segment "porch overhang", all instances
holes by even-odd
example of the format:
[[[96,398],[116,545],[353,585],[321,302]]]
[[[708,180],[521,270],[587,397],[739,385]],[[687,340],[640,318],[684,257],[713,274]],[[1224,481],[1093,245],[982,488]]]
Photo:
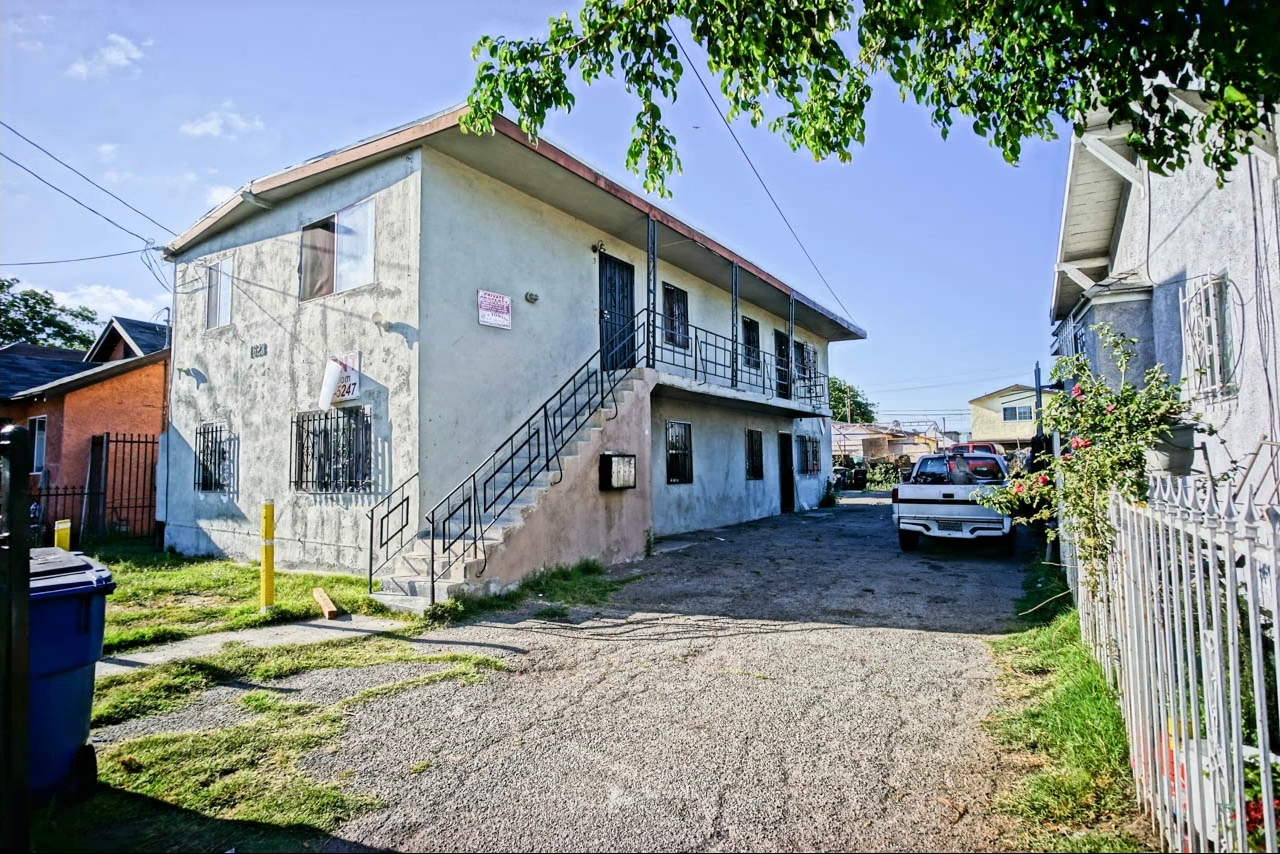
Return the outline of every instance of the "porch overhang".
[[[652,375],[655,395],[668,398],[699,403],[712,403],[726,408],[797,419],[831,417],[830,409],[815,409],[802,401],[767,395],[757,391],[720,385],[696,380],[659,369],[647,369]]]

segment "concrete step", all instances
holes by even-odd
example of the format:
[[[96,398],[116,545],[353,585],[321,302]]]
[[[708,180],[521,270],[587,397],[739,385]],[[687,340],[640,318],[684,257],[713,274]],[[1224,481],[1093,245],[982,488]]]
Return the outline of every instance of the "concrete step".
[[[429,599],[433,585],[431,581],[413,576],[394,575],[381,577],[382,593],[411,598]],[[439,580],[434,583],[437,602],[449,598],[451,588],[457,585],[458,581],[448,580]]]
[[[394,593],[380,592],[372,594],[372,598],[391,610],[418,616],[422,616],[431,608],[432,604],[429,598],[424,596],[408,596]],[[436,603],[447,601],[447,596],[441,597],[438,592]]]

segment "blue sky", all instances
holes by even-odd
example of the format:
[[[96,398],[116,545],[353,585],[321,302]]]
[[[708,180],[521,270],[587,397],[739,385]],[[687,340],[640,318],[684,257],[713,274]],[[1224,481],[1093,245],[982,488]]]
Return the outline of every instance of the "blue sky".
[[[546,17],[577,6],[572,0],[517,0],[402,2],[51,2],[8,1],[0,21],[0,118],[170,228],[181,232],[234,186],[461,101],[474,75],[470,47],[481,34],[534,35],[544,30]],[[740,120],[734,129],[833,288],[870,338],[832,348],[832,373],[863,386],[885,411],[965,411],[967,399],[1015,381],[1029,382],[1035,359],[1048,363],[1048,304],[1068,143],[1029,142],[1016,169],[962,123],[945,143],[922,110],[882,83],[868,115],[868,142],[848,164],[821,162]],[[660,204],[824,304],[836,304],[777,215],[693,75],[686,74],[678,101],[665,111],[677,136],[685,173],[670,181],[674,196]],[[56,259],[125,251],[142,245],[5,162],[0,162],[0,262]],[[108,313],[148,317],[168,300],[136,255],[76,264],[0,268],[3,273]],[[544,136],[630,187],[641,189],[622,164],[636,108],[619,85],[609,81],[579,89],[575,112],[551,117]],[[0,150],[134,231],[160,243],[168,236],[6,131],[0,131]]]

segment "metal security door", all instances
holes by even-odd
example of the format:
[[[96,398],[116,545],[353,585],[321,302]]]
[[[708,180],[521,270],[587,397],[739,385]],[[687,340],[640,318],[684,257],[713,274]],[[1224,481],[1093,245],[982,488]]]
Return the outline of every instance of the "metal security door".
[[[599,258],[600,278],[600,328],[602,369],[607,371],[633,368],[635,364],[634,295],[634,266],[600,252]]]
[[[780,513],[793,513],[795,509],[795,489],[793,448],[792,433],[778,432],[778,470],[780,493]]]

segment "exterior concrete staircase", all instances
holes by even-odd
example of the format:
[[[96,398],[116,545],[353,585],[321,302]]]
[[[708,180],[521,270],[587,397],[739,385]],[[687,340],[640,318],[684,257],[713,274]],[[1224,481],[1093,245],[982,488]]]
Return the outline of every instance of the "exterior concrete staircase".
[[[393,610],[421,614],[435,602],[442,602],[461,594],[484,595],[502,592],[513,585],[484,578],[491,553],[501,549],[510,537],[535,515],[545,493],[555,487],[585,449],[596,443],[607,422],[637,393],[641,369],[603,372],[593,368],[579,374],[530,420],[437,508],[443,515],[420,531],[414,539],[378,576],[383,589],[372,597]],[[542,567],[528,566],[528,574]],[[639,390],[648,395],[648,387]]]

